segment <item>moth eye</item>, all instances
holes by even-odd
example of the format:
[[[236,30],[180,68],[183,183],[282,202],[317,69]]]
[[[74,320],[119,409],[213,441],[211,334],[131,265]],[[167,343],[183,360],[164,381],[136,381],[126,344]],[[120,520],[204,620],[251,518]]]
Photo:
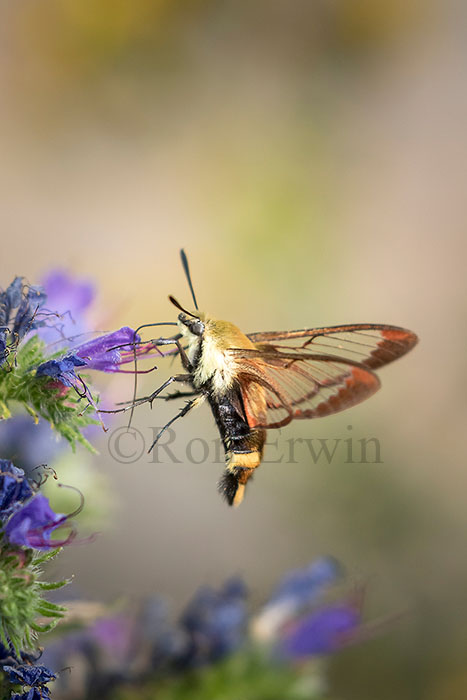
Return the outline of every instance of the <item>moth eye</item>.
[[[192,324],[191,329],[191,330],[193,334],[201,336],[203,334],[204,330],[204,325],[201,321],[197,321]]]

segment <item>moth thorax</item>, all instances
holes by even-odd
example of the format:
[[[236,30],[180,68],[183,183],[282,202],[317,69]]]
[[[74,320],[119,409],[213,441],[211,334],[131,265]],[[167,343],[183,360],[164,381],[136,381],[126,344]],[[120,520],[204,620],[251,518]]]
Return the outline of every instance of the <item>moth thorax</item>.
[[[199,353],[199,348],[203,338],[192,333],[187,326],[180,322],[178,323],[180,331],[183,337],[182,343],[186,345],[186,353],[189,359],[192,364]]]
[[[214,334],[206,333],[203,338],[202,348],[198,363],[195,372],[195,384],[201,386],[207,382],[211,382],[211,388],[215,394],[221,394],[228,390],[232,384],[235,374],[235,362],[232,356],[227,353],[225,347]]]

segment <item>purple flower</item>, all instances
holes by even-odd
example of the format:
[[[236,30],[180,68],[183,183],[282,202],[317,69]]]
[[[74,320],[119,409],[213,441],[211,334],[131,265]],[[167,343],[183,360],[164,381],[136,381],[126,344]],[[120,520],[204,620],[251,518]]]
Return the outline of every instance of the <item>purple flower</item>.
[[[323,557],[316,560],[306,567],[302,569],[293,570],[285,575],[274,592],[270,599],[269,604],[280,602],[289,601],[297,608],[311,603],[322,593],[323,589],[337,580],[341,573],[341,569],[338,563],[332,557]]]
[[[9,327],[11,313],[13,309],[18,307],[21,302],[22,294],[23,282],[21,277],[16,277],[6,290],[0,293],[0,366],[3,364],[8,356],[7,342]]]
[[[29,501],[13,514],[7,522],[5,529],[5,534],[8,540],[13,544],[41,550],[51,549],[69,542],[70,538],[64,541],[50,541],[52,531],[66,522],[68,516],[61,514],[56,514],[50,507],[48,499],[40,493],[33,496]]]
[[[25,286],[22,277],[16,277],[5,291],[0,292],[0,367],[6,360],[9,353],[8,343],[16,344],[26,333],[43,325],[44,321],[38,318],[38,311],[46,301],[46,294],[40,286]]]
[[[226,583],[219,592],[209,587],[201,588],[189,604],[181,618],[181,624],[188,634],[188,644],[181,662],[185,665],[196,665],[217,660],[230,653],[239,647],[244,637],[246,625],[246,586],[238,579],[232,579]]]
[[[139,336],[130,327],[125,327],[82,344],[73,349],[73,353],[58,359],[49,360],[38,366],[36,376],[48,376],[68,387],[73,387],[78,390],[78,383],[80,379],[75,371],[76,366],[107,372],[118,372],[120,365],[133,360],[132,343],[140,340]],[[84,390],[84,396],[88,393],[83,381],[80,382]],[[144,352],[147,353],[146,346]]]
[[[16,684],[20,684],[33,687],[39,687],[51,681],[56,679],[56,675],[44,665],[28,665],[24,664],[16,667],[8,666],[4,666],[3,670],[8,673],[10,682]]]
[[[337,580],[342,573],[337,561],[330,557],[323,557],[316,560],[306,567],[290,571],[281,581],[268,602],[256,618],[253,626],[255,635],[264,641],[272,639],[283,626],[297,615],[300,611],[316,602],[327,588]]]
[[[60,359],[54,360],[49,360],[39,365],[36,372],[36,376],[48,376],[67,387],[72,387],[76,388],[79,378],[75,372],[75,367],[82,367],[87,365],[87,362],[72,354],[70,354]]]
[[[132,343],[139,342],[140,338],[133,329],[125,326],[116,331],[94,339],[78,346],[74,351],[75,355],[85,361],[88,368],[107,372],[118,372],[121,364],[133,361],[133,354]]]
[[[359,610],[352,606],[341,603],[315,611],[298,621],[282,640],[281,649],[284,656],[298,660],[313,656],[333,653],[350,642],[354,633],[359,629],[361,622],[361,614]]]
[[[28,482],[25,478],[24,471],[14,466],[13,463],[7,460],[0,460],[0,519],[4,519],[12,513],[18,505],[32,496],[32,490]]]
[[[23,283],[23,277],[16,277],[6,290],[0,293],[0,326],[8,326],[10,321],[11,312],[20,305],[22,297]]]
[[[58,340],[58,332],[62,338],[78,335],[88,330],[88,325],[85,317],[85,313],[93,300],[95,295],[95,285],[89,281],[75,279],[63,270],[58,269],[49,273],[42,282],[48,298],[48,308],[59,315],[59,321],[51,326],[45,327],[40,330],[40,337],[48,343]]]
[[[26,290],[23,286],[23,295],[20,304],[16,313],[15,319],[12,331],[15,340],[21,340],[23,336],[31,330],[36,329],[43,325],[45,321],[37,319],[37,313],[41,306],[46,302],[47,296],[41,286],[31,286]]]

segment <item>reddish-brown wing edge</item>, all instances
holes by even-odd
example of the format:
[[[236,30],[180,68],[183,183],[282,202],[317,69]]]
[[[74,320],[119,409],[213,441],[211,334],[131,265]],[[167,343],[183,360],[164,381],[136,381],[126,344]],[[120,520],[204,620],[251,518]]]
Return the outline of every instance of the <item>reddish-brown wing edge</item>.
[[[330,336],[341,333],[357,333],[369,330],[381,335],[373,338],[374,346],[365,358],[359,364],[366,368],[377,369],[401,357],[414,347],[418,341],[417,335],[408,329],[390,325],[378,324],[351,324],[328,327],[304,329],[289,331],[281,331],[261,332],[248,334],[248,338],[254,343],[269,343],[273,344],[278,341],[308,338],[308,342],[305,346],[312,350],[314,338]],[[338,346],[336,346],[336,355],[338,356]],[[366,339],[371,340],[370,336],[365,336]]]
[[[237,356],[239,364],[243,361],[249,363],[253,370],[249,371],[247,366],[239,367],[239,376],[246,416],[250,427],[267,429],[283,427],[295,419],[308,419],[327,416],[344,410],[364,401],[376,392],[380,386],[379,378],[370,370],[358,363],[331,356],[308,353],[289,353],[273,351],[270,354],[264,351],[252,349],[231,349],[229,352]],[[276,372],[279,368],[278,362],[284,361],[289,364],[303,361],[314,362],[328,362],[337,363],[349,369],[349,373],[343,385],[335,384],[336,393],[321,402],[314,408],[302,409],[296,407],[307,398],[306,393],[301,401],[293,400],[288,400],[286,390],[280,387],[276,381],[271,381],[268,375],[267,366],[259,367],[254,361],[259,360],[267,365],[268,354]],[[287,412],[287,416],[280,420],[266,423],[256,423],[254,417],[254,407],[250,405],[248,394],[248,385],[254,382],[272,393]],[[284,366],[282,370],[287,373],[288,367]]]

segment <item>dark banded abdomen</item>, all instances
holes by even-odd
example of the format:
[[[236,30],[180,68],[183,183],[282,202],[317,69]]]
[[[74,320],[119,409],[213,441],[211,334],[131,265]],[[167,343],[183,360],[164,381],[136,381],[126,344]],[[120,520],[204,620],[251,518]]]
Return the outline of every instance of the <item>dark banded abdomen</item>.
[[[216,398],[213,393],[208,393],[208,399],[219,430],[226,454],[226,470],[218,485],[219,491],[230,505],[238,505],[243,499],[245,485],[261,462],[267,432],[263,429],[251,429],[246,418],[240,388],[235,386],[225,394]]]

